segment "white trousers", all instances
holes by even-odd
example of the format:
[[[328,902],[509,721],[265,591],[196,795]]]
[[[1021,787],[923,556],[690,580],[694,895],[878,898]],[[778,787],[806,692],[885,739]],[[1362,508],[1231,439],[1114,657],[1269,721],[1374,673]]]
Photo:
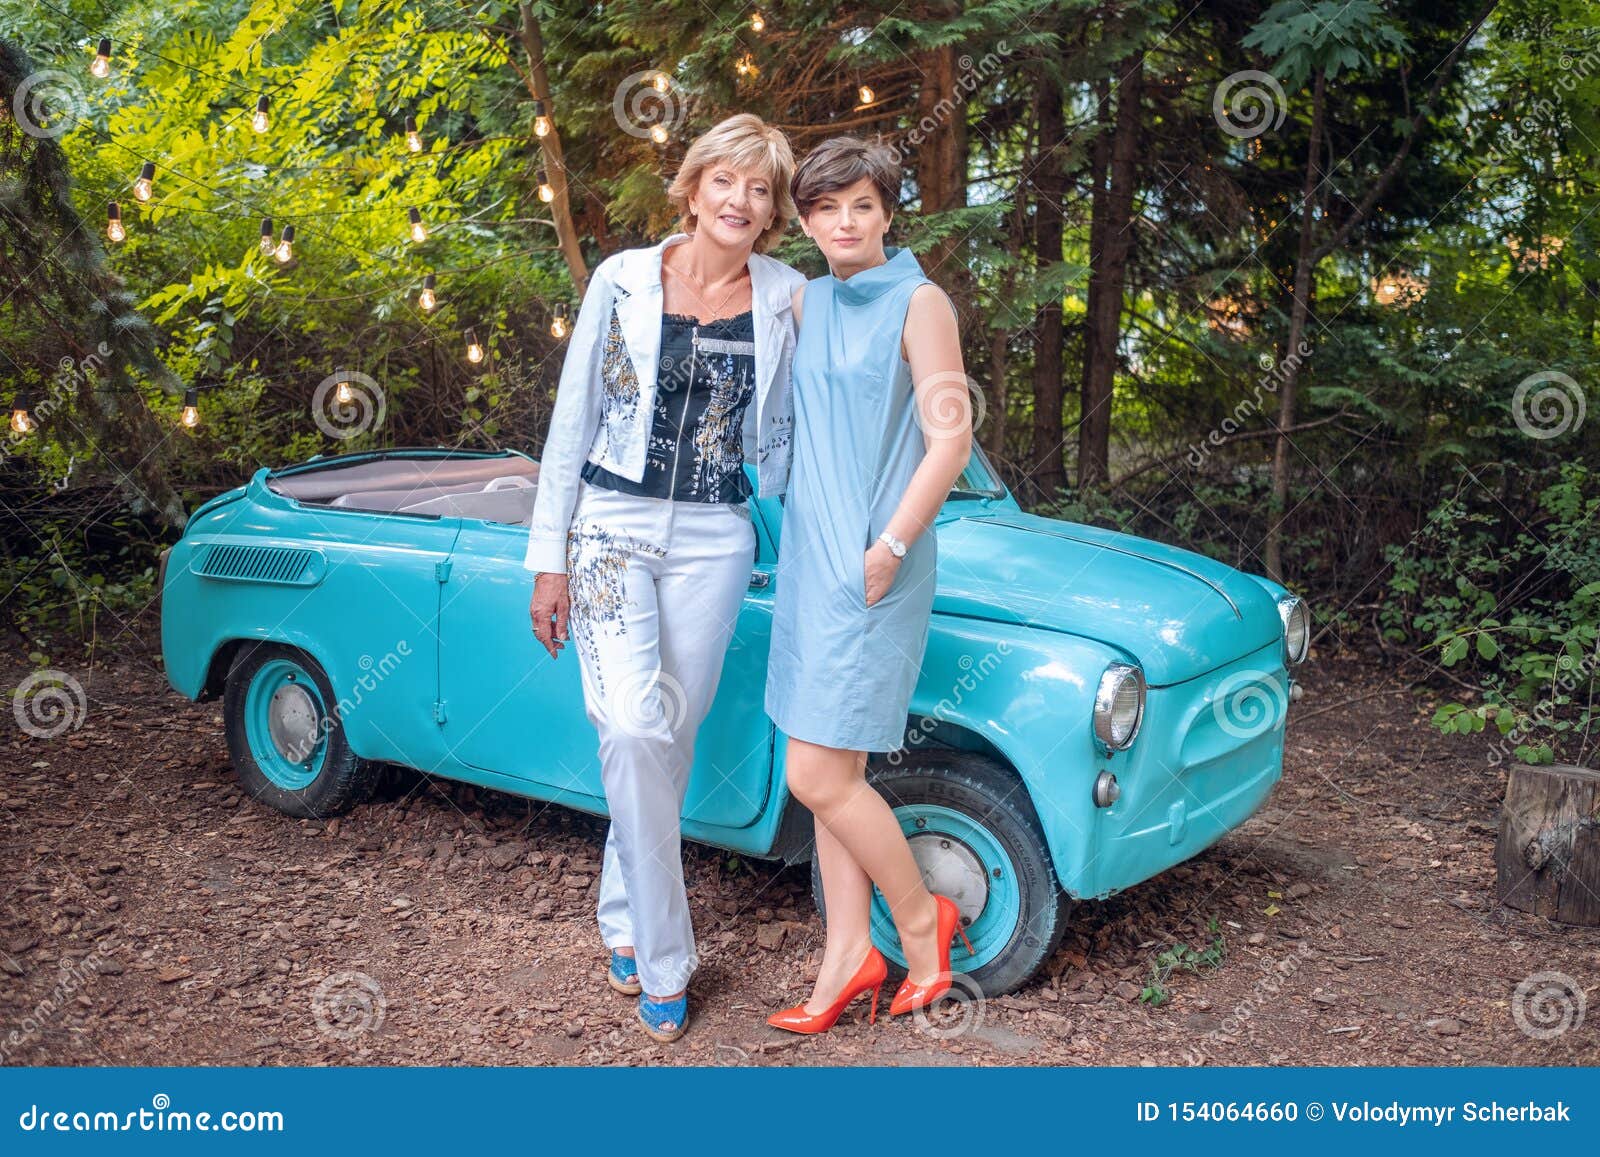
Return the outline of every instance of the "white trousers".
[[[683,991],[697,963],[680,851],[680,821],[699,727],[711,705],[754,562],[755,533],[745,506],[638,497],[582,483],[567,541],[571,634],[580,656],[586,713],[598,732],[603,787],[611,820],[603,860],[597,920],[607,947],[634,946],[643,991],[658,997]]]

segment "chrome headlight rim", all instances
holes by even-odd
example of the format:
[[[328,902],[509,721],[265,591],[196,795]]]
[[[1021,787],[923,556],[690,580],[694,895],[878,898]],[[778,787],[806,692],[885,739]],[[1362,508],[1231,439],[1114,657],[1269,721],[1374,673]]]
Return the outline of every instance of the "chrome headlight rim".
[[[1093,727],[1096,738],[1103,748],[1109,752],[1124,750],[1131,746],[1140,732],[1147,699],[1147,684],[1141,667],[1136,664],[1113,661],[1103,672],[1097,689],[1093,714]],[[1112,730],[1112,712],[1118,688],[1125,680],[1133,680],[1137,690],[1137,707],[1132,724],[1122,742],[1117,742]]]
[[[1308,655],[1311,636],[1311,618],[1308,604],[1300,596],[1286,595],[1278,600],[1278,607],[1283,627],[1284,654],[1286,663],[1291,666],[1303,663]],[[1297,625],[1300,633],[1297,647],[1292,637]]]

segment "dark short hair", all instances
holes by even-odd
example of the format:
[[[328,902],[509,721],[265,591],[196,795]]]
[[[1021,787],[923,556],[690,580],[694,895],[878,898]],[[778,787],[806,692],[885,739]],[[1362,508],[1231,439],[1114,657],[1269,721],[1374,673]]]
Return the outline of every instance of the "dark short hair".
[[[888,147],[851,136],[840,136],[824,141],[809,152],[796,169],[791,186],[792,199],[800,216],[805,218],[823,196],[850,187],[864,178],[870,178],[887,216],[892,215],[898,206],[901,183],[901,168],[893,153]]]

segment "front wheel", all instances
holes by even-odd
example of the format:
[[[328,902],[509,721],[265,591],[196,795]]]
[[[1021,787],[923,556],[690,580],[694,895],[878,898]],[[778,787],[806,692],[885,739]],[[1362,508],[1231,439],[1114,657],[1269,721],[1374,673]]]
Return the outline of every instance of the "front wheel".
[[[909,751],[898,765],[875,761],[867,777],[893,809],[930,890],[950,897],[961,910],[962,924],[974,952],[970,955],[957,937],[951,956],[951,971],[966,974],[967,987],[988,998],[1017,990],[1032,977],[1061,943],[1072,903],[1058,889],[1047,845],[1027,793],[1012,771],[983,756],[951,751]],[[871,917],[874,944],[903,970],[905,960],[887,903],[874,887]],[[812,885],[817,909],[825,915],[819,863],[813,858]]]
[[[225,730],[234,769],[245,789],[254,798],[294,817],[325,818],[342,813],[371,796],[381,765],[357,757],[349,748],[330,683],[320,664],[306,652],[283,644],[246,644],[235,658],[227,676],[224,703]]]

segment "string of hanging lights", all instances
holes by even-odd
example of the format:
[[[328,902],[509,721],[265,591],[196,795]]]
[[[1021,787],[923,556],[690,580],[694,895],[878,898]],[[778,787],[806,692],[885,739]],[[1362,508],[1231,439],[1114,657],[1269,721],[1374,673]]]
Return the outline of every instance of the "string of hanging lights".
[[[274,217],[267,215],[260,218],[259,252],[285,266],[294,260],[295,224],[285,223],[276,235]],[[147,206],[156,200],[157,162],[144,159],[130,189],[136,201]],[[13,399],[9,429],[23,435],[37,429],[26,391],[20,389]],[[111,77],[115,47],[112,37],[100,36],[88,71],[99,80]],[[118,200],[107,201],[106,238],[115,245],[124,242],[129,234]],[[250,123],[257,135],[270,133],[272,125],[272,94],[259,92]],[[416,304],[424,314],[431,314],[439,305],[437,274],[430,270],[423,278]],[[407,207],[407,237],[418,246],[429,240],[429,230],[418,206]],[[427,148],[414,113],[404,116],[404,144],[409,153],[422,154]],[[570,314],[567,302],[555,302],[549,326],[551,336],[560,341],[570,333]],[[553,122],[544,99],[534,100],[534,134],[542,143],[554,130]],[[179,422],[190,429],[199,423],[199,388],[187,387]],[[464,330],[466,360],[473,365],[482,364],[487,354],[474,326]],[[537,168],[534,182],[541,203],[553,203],[555,190],[545,166]],[[735,73],[743,80],[754,80],[761,73],[752,53],[746,52],[735,62]],[[234,81],[150,52],[149,56],[233,87],[242,87]],[[648,130],[651,141],[665,145],[672,135],[666,125],[657,122]],[[651,79],[652,88],[665,95],[671,88],[671,78],[658,70]],[[757,10],[749,18],[749,31],[760,35],[767,27],[766,17]],[[42,0],[49,10],[87,30],[83,22]],[[860,85],[857,93],[864,105],[876,100],[869,86]],[[331,216],[388,211],[383,209],[356,209],[313,216]],[[214,193],[218,192],[193,178],[184,178]]]

